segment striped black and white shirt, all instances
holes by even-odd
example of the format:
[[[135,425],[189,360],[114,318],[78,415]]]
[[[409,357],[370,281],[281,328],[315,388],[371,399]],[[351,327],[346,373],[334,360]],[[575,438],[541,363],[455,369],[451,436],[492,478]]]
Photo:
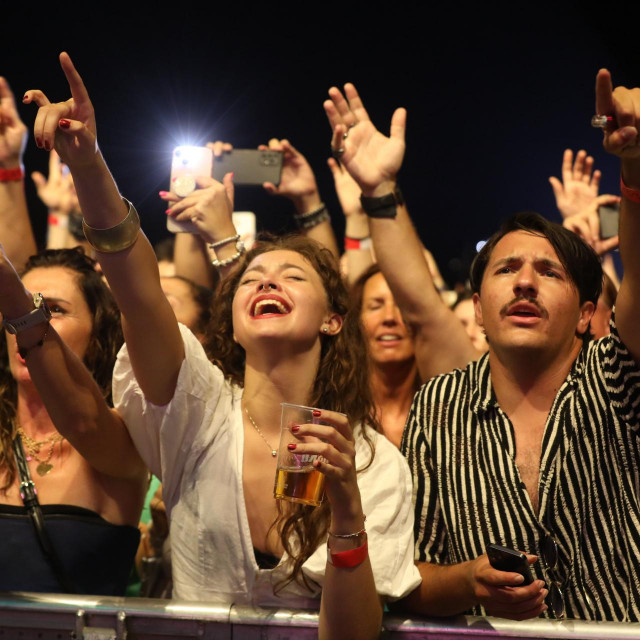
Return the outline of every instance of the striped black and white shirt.
[[[401,446],[412,470],[414,485],[416,560],[451,565],[482,555],[490,542],[540,555],[540,543],[547,532],[558,542],[560,557],[557,580],[561,578],[567,617],[599,620],[640,621],[640,369],[618,337],[613,319],[611,335],[583,347],[552,406],[543,436],[539,478],[539,517],[535,512],[516,465],[515,437],[512,425],[499,406],[492,387],[488,354],[462,369],[432,379],[416,393]],[[545,580],[542,559],[533,566],[538,578]],[[483,614],[479,606],[473,613]]]

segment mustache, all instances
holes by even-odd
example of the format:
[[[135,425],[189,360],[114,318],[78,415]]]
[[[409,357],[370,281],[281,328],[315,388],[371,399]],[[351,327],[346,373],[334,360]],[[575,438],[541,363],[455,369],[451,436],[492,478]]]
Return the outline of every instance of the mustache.
[[[523,302],[530,304],[535,307],[539,312],[541,317],[548,318],[548,313],[545,307],[535,298],[528,297],[522,296],[518,296],[503,306],[500,310],[500,315],[503,317],[507,315],[509,309],[514,305]]]

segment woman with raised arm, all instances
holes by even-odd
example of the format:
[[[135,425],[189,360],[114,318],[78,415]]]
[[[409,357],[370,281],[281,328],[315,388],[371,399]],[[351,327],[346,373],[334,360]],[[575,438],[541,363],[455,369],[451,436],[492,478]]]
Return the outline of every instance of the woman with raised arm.
[[[106,404],[111,394],[111,375],[122,337],[117,309],[110,293],[91,260],[78,249],[49,250],[28,259],[21,281],[0,247],[0,307],[8,339],[2,341],[0,375],[0,530],[3,542],[0,551],[0,591],[12,590],[113,595],[123,595],[140,538],[137,526],[147,484],[147,472],[119,416]],[[35,495],[24,490],[24,484],[35,486]]]
[[[410,484],[405,464],[394,447],[376,432],[365,367],[359,366],[365,352],[357,318],[347,311],[348,298],[330,254],[305,238],[264,242],[245,255],[235,242],[220,243],[215,254],[222,265],[238,262],[217,296],[207,348],[210,359],[189,331],[179,327],[159,285],[158,271],[151,247],[139,228],[134,207],[122,199],[97,147],[93,110],[86,89],[66,53],[59,56],[73,96],[69,101],[52,105],[40,91],[29,91],[24,99],[40,104],[35,126],[36,143],[45,148],[55,146],[72,173],[85,220],[85,228],[121,309],[126,346],[114,373],[114,397],[143,459],[162,480],[171,524],[174,596],[198,600],[320,608],[320,638],[378,637],[382,612],[380,597],[399,598],[419,583],[413,563]],[[317,509],[275,502],[272,491],[277,462],[272,454],[280,433],[281,401],[320,407],[321,419],[330,426],[303,424],[297,428],[297,452],[323,456],[313,464],[326,476],[327,503]],[[175,216],[216,219],[216,243],[236,236],[231,220],[233,186],[228,175],[222,184],[212,181],[201,188],[202,200],[189,200],[188,207],[172,206]]]
[[[139,539],[137,525],[147,483],[147,472],[121,420],[109,405],[111,394],[111,375],[122,337],[118,311],[111,293],[95,269],[95,263],[78,250],[47,251],[23,260],[24,247],[33,246],[23,185],[24,176],[22,158],[28,131],[20,120],[7,82],[0,78],[0,183],[0,213],[9,220],[19,219],[22,238],[3,232],[1,236],[12,249],[0,247],[0,307],[7,339],[0,342],[0,536],[3,541],[0,551],[0,591],[14,590],[114,595],[123,595]],[[21,263],[22,282],[8,255]],[[106,439],[112,448],[102,448]]]

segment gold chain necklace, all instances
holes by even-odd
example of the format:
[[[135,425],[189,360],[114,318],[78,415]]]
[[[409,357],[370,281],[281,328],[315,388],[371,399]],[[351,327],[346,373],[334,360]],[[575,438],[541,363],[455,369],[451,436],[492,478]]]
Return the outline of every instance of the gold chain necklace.
[[[267,445],[271,451],[271,455],[276,458],[278,451],[272,447],[254,420],[249,413],[247,408],[245,406],[245,412],[248,418],[255,429]]]
[[[53,464],[50,463],[53,453],[56,444],[63,441],[65,437],[56,432],[43,441],[36,441],[26,434],[22,428],[18,426],[17,431],[20,436],[27,451],[27,461],[35,460],[39,463],[36,468],[37,473],[41,476],[47,475],[53,468]],[[49,444],[49,450],[46,457],[43,461],[39,456],[41,448]]]

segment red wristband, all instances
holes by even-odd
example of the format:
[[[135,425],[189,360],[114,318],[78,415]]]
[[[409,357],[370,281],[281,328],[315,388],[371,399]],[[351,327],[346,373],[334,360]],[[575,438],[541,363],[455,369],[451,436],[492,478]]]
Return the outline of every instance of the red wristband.
[[[18,181],[24,179],[24,171],[22,167],[19,167],[11,169],[4,169],[0,168],[0,182]]]
[[[344,244],[345,250],[366,250],[372,248],[372,242],[370,237],[359,239],[352,238],[345,235]]]
[[[640,204],[640,190],[630,188],[625,185],[621,175],[620,180],[621,193],[624,197],[633,202]]]
[[[332,565],[338,568],[352,568],[361,564],[367,556],[368,552],[368,543],[366,540],[361,546],[351,550],[335,553],[328,549],[330,558],[329,560]]]

